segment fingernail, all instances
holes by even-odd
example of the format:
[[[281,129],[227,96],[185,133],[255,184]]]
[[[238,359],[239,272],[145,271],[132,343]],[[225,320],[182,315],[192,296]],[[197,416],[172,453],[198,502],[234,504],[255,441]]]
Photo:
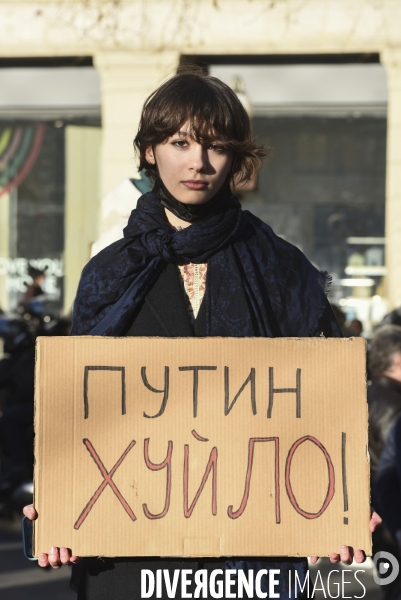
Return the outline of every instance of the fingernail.
[[[57,552],[57,548],[55,547],[51,547],[50,552],[51,554],[55,554]]]
[[[360,556],[362,555],[362,551],[358,549],[355,551],[355,555]]]
[[[348,546],[344,545],[342,546],[341,547],[341,552],[343,553],[347,552],[347,547]]]
[[[61,548],[61,553],[62,555],[66,555],[67,553],[67,549],[65,548]]]
[[[39,559],[41,560],[45,560],[46,556],[44,553],[42,554],[40,554]]]

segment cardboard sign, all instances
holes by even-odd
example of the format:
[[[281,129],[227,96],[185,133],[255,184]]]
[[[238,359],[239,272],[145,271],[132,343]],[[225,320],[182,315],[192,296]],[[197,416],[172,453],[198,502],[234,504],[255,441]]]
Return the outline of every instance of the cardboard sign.
[[[35,523],[34,540],[35,556],[53,546],[67,546],[78,556],[290,556],[329,555],[345,544],[371,552],[365,363],[365,343],[363,339],[285,338],[148,338],[52,337],[39,339],[37,349],[35,427],[36,432],[35,503],[39,516]]]

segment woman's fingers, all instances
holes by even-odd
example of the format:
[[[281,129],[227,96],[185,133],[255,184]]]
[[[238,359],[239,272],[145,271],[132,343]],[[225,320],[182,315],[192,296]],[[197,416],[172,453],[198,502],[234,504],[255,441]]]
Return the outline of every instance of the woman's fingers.
[[[46,567],[49,565],[48,554],[43,553],[39,555],[38,559],[38,563],[40,567]]]
[[[72,556],[72,551],[68,548],[60,548],[60,558],[63,565],[73,565],[80,561],[82,559],[78,556]]]
[[[350,547],[345,545],[341,547],[340,554],[332,553],[329,557],[331,563],[335,564],[341,561],[343,563],[347,565],[351,565],[354,559],[356,563],[362,563],[366,560],[366,556],[363,550],[358,549],[354,552],[352,547]],[[318,557],[314,556],[316,557],[311,557],[310,562],[313,564],[317,563]]]
[[[75,564],[81,561],[81,557],[77,556],[71,556],[70,560],[71,564]]]
[[[38,516],[36,510],[35,510],[33,505],[31,504],[32,505],[28,505],[23,508],[23,514],[30,520],[35,520],[37,517]]]
[[[382,521],[381,517],[375,512],[373,511],[371,515],[370,524],[370,531],[373,532],[381,525]]]
[[[64,565],[77,564],[81,559],[77,556],[72,556],[72,553],[70,549],[63,547],[62,548],[52,547],[50,550],[49,554],[41,553],[38,558],[38,563],[40,567],[52,566],[53,568],[57,569]],[[23,507],[23,513],[29,520],[35,520],[38,516],[33,504]]]
[[[362,550],[358,549],[356,551],[355,549],[354,558],[356,563],[361,563],[365,562],[366,558],[366,556],[364,552]]]
[[[341,546],[340,552],[340,556],[341,562],[342,562],[347,565],[351,564],[353,560],[353,552],[352,554],[351,549],[349,546],[343,545],[345,546]]]
[[[61,562],[63,565],[67,565],[70,564],[71,555],[69,550],[67,548],[63,547],[61,548],[60,549],[60,558]]]
[[[48,557],[48,561],[49,563],[52,567],[53,568],[57,569],[61,567],[61,562],[60,557],[59,548],[53,546],[50,550]]]
[[[319,558],[318,556],[311,556],[310,559],[310,563],[314,565],[315,564],[318,562]]]
[[[60,548],[60,559],[62,564],[71,565],[69,564],[74,564],[78,563],[81,559],[77,556],[72,556],[72,553],[70,549],[66,548]]]
[[[81,559],[80,557],[71,555],[71,550],[67,548],[61,547],[63,548],[51,547],[49,554],[43,553],[39,555],[38,559],[38,563],[40,567],[46,567],[50,565],[52,568],[59,569],[63,565],[69,565],[78,563]]]
[[[345,545],[341,546],[340,553],[341,554],[333,553],[329,556],[329,558],[331,563],[335,564],[341,561],[342,562],[347,565],[351,564],[353,560],[353,553],[351,548]]]

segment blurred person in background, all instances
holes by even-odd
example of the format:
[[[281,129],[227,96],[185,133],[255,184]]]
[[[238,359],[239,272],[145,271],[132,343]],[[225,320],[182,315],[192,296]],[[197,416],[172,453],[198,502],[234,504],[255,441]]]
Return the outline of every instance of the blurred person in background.
[[[350,331],[351,331],[353,336],[355,337],[359,337],[362,335],[363,331],[363,325],[361,321],[357,319],[354,319],[350,322],[349,327]]]
[[[401,326],[395,325],[387,325],[378,329],[371,341],[369,356],[369,367],[371,375],[371,380],[368,387],[369,424],[369,447],[372,478],[374,478],[388,433],[396,418],[401,412]]]
[[[5,357],[0,362],[0,411],[0,445],[1,449],[0,472],[0,493],[6,491],[16,483],[32,476],[33,460],[32,444],[33,440],[33,414],[35,350],[34,341],[25,322],[15,319],[10,319],[3,317],[0,321],[0,336],[3,340]]]
[[[397,557],[400,564],[401,560],[401,413],[397,418],[388,435],[381,457],[373,486],[376,501],[386,527],[391,534],[395,542],[398,552]],[[398,577],[385,597],[388,600],[401,600],[401,577],[399,574]]]
[[[346,315],[337,305],[331,304],[331,308],[340,327],[343,336],[346,337],[350,337],[354,335],[351,330],[351,329],[346,326]]]
[[[33,279],[32,283],[28,285],[23,298],[22,305],[26,311],[40,315],[44,313],[45,292],[42,287],[45,281],[46,277],[45,271],[42,271],[30,265],[29,264],[28,271],[29,276]]]
[[[386,315],[383,319],[381,323],[381,325],[397,325],[401,326],[401,307],[398,307]]]
[[[401,413],[401,325],[385,325],[377,330],[371,341],[369,356],[369,367],[371,375],[371,380],[368,389],[369,429],[369,450],[371,466],[372,496],[372,504],[381,515],[382,508],[383,490],[386,489],[386,506],[387,524],[393,521],[387,517],[393,509],[393,518],[399,518],[401,514],[401,504],[398,503],[397,486],[392,483],[384,487],[383,471],[385,467],[380,466],[381,476],[381,487],[377,483],[379,465],[389,433],[397,418]],[[392,553],[400,562],[401,558],[395,539],[387,527],[383,526],[373,533],[373,552],[384,551]],[[382,587],[383,597],[389,600],[401,598],[400,583],[400,576],[391,584]]]
[[[35,359],[35,340],[37,335],[60,336],[69,335],[71,323],[68,318],[53,319],[39,328],[31,329],[32,321],[29,321],[0,317],[0,337],[3,341],[4,357],[0,361],[0,506],[6,504],[12,490],[21,482],[27,480],[31,481],[33,476],[34,377]]]

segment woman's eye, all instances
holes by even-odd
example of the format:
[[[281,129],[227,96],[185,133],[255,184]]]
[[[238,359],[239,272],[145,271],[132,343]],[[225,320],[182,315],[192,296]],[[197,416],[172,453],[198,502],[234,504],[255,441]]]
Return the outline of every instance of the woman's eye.
[[[225,148],[223,146],[216,144],[210,144],[209,148],[214,151],[217,152],[221,153],[225,152]]]
[[[172,142],[172,145],[176,147],[183,148],[187,146],[188,144],[189,143],[185,140],[176,140]]]

